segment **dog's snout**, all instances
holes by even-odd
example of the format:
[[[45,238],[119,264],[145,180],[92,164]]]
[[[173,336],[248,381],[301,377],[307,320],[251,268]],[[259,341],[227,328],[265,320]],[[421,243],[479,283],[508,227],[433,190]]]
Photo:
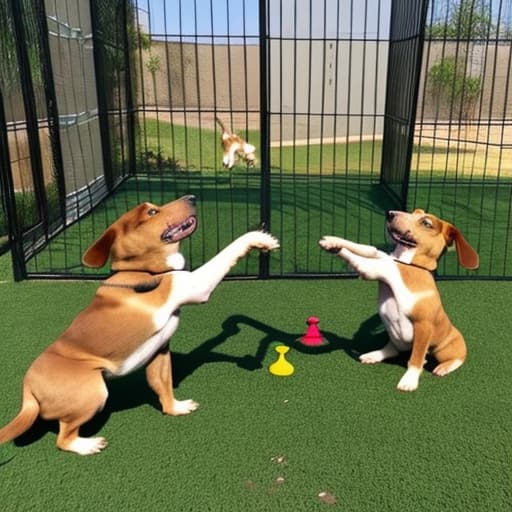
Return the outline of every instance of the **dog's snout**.
[[[190,194],[185,196],[181,199],[188,201],[192,206],[195,206],[197,201],[196,196],[192,194]]]
[[[387,221],[392,221],[396,215],[398,213],[395,211],[388,211],[386,214]]]

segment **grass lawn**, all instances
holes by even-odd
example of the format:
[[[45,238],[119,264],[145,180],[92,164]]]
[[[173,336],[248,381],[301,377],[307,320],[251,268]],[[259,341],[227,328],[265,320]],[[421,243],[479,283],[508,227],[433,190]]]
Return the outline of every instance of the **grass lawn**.
[[[413,174],[418,174],[424,178],[470,179],[489,178],[500,179],[512,177],[512,161],[509,157],[509,149],[503,148],[496,144],[475,143],[464,141],[451,140],[449,144],[446,140],[439,141],[423,139],[420,145],[414,145],[411,165]],[[270,153],[271,169],[275,172],[289,174],[350,174],[375,175],[379,173],[382,153],[382,140],[377,139],[333,144],[285,145],[281,147],[272,147]],[[222,166],[222,153],[220,141],[220,133],[210,129],[174,124],[161,120],[147,118],[140,121],[138,135],[139,154],[143,155],[149,150],[162,153],[165,157],[170,158],[182,169],[212,171]],[[258,130],[236,130],[239,134],[260,149],[260,134]],[[143,158],[140,164],[146,167],[148,162]]]
[[[257,229],[260,224],[261,180],[257,173],[235,172],[216,176],[189,173],[165,177],[150,177],[140,176],[127,181],[92,213],[52,240],[45,249],[29,262],[28,268],[30,273],[82,273],[97,274],[97,271],[89,271],[80,265],[81,255],[109,224],[130,208],[143,201],[150,201],[161,204],[187,193],[194,193],[198,198],[199,228],[190,239],[182,243],[182,249],[192,268],[214,255],[218,250],[249,229]],[[322,271],[331,272],[340,266],[318,248],[317,242],[322,235],[337,232],[355,238],[371,235],[378,241],[383,242],[383,211],[392,205],[388,197],[379,192],[380,187],[369,181],[363,182],[334,179],[330,177],[318,178],[297,177],[292,180],[275,177],[272,181],[272,230],[282,241],[282,250],[271,258],[273,273],[282,274]],[[242,263],[233,274],[258,275],[258,257],[253,257]]]
[[[384,338],[375,316],[376,284],[357,280],[320,280],[278,280],[222,283],[207,305],[183,307],[181,325],[171,343],[174,354],[174,377],[177,397],[197,399],[201,408],[186,418],[163,417],[141,371],[109,383],[110,394],[106,410],[84,429],[87,435],[99,433],[109,439],[109,447],[99,455],[84,458],[55,449],[55,424],[40,422],[15,443],[0,446],[0,468],[2,483],[2,510],[92,510],[255,511],[420,511],[443,510],[470,512],[511,510],[512,506],[512,414],[510,406],[511,386],[509,360],[512,317],[503,311],[512,291],[512,282],[440,282],[440,291],[453,322],[464,332],[470,353],[466,365],[442,380],[425,371],[416,392],[406,395],[394,389],[404,370],[402,359],[375,366],[362,366],[356,354],[382,343]],[[64,329],[93,296],[97,283],[27,281],[15,284],[7,278],[0,285],[2,320],[0,327],[2,369],[0,424],[9,421],[18,410],[22,375],[35,356]],[[295,341],[305,331],[305,318],[314,314],[321,318],[320,327],[328,343],[317,350],[308,350]],[[292,346],[287,359],[296,367],[293,377],[273,377],[266,368],[277,357],[272,347],[277,341]]]
[[[382,142],[378,141],[364,141],[360,143],[311,145],[276,147],[271,148],[271,167],[273,171],[288,174],[301,174],[308,173],[315,174],[350,173],[359,172],[370,176],[380,166]],[[219,132],[205,128],[187,127],[153,119],[146,119],[140,126],[138,134],[139,154],[143,155],[149,151],[154,153],[161,152],[163,156],[177,162],[178,168],[190,170],[213,171],[222,167],[222,152]],[[260,149],[260,133],[256,130],[237,130],[239,134]],[[140,165],[147,166],[148,161],[143,158]],[[239,167],[246,167],[240,163]]]
[[[337,510],[350,511],[497,511],[512,510],[510,337],[512,318],[506,311],[512,291],[512,281],[442,281],[439,286],[447,312],[465,336],[470,354],[464,367],[444,379],[434,378],[429,360],[417,391],[408,395],[395,390],[407,362],[401,358],[376,366],[363,366],[356,360],[359,353],[382,345],[386,337],[375,313],[376,284],[353,279],[264,280],[222,282],[208,305],[183,307],[181,324],[171,343],[174,356],[174,382],[178,399],[193,398],[202,406],[188,417],[166,418],[159,413],[157,401],[147,386],[142,371],[109,383],[108,407],[84,429],[84,435],[104,434],[110,444],[102,454],[84,458],[55,449],[56,424],[40,422],[14,443],[0,446],[3,510],[147,510],[252,512]],[[272,231],[280,238],[282,248],[270,258],[271,275],[346,272],[340,261],[318,249],[316,240],[326,233],[384,246],[383,211],[394,206],[371,167],[376,144],[368,147],[326,147],[320,152],[303,148],[275,148],[272,153],[271,204]],[[147,200],[160,203],[190,192],[198,196],[199,229],[182,247],[191,268],[197,267],[236,236],[259,225],[261,185],[259,172],[239,167],[230,173],[220,171],[220,151],[215,136],[188,130],[181,143],[189,169],[154,169],[152,174],[130,178],[105,203],[56,238],[28,264],[31,273],[81,274],[80,255],[107,226],[133,205]],[[18,410],[22,377],[28,365],[89,302],[99,284],[86,281],[12,281],[9,255],[0,256],[0,358],[4,362],[0,390],[0,426],[10,420]],[[433,172],[427,180],[413,173],[409,198],[410,206],[419,206],[454,221],[481,254],[481,276],[507,274],[512,188],[504,182],[435,181]],[[287,357],[297,370],[291,378],[277,378],[266,370],[275,359],[275,343],[284,343],[292,347]],[[317,349],[307,349],[296,341],[305,331],[305,318],[317,314],[327,344]],[[454,252],[448,252],[440,265],[440,275],[461,276]],[[254,254],[235,268],[233,275],[257,275],[259,259]],[[345,162],[340,173],[315,173],[316,158],[330,161]],[[165,126],[151,141],[171,140]],[[248,134],[254,143],[258,134]]]

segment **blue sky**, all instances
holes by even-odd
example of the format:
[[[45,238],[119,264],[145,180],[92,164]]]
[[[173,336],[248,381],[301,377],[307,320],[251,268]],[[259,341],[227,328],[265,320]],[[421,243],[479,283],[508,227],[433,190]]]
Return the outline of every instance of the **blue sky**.
[[[144,22],[145,27],[153,34],[185,35],[224,36],[228,34],[237,35],[258,36],[258,0],[138,0],[138,8],[149,13],[149,27]]]
[[[389,18],[391,0],[317,0],[312,3],[315,8],[310,8],[310,0],[271,0],[269,4],[269,31],[271,36],[327,38],[351,37],[387,39]],[[257,38],[259,33],[259,0],[138,0],[141,23],[147,31],[157,36],[161,34],[191,36],[204,36],[220,38],[227,35]]]
[[[259,25],[259,0],[135,0],[139,9],[139,20],[144,29],[157,37],[166,34],[172,39],[178,39],[180,34],[185,41],[196,40],[196,34],[199,42],[209,42],[224,43],[227,35],[231,36],[231,43],[241,42],[244,35],[248,44],[258,43]],[[392,0],[269,0],[269,35],[279,37],[330,38],[334,39],[353,38],[369,39],[376,38],[387,40]],[[501,15],[501,22],[510,25],[512,14],[512,0],[474,0],[478,2],[483,1],[490,7],[496,22],[497,15]],[[456,0],[430,0],[435,20],[445,20],[447,8],[453,8]]]

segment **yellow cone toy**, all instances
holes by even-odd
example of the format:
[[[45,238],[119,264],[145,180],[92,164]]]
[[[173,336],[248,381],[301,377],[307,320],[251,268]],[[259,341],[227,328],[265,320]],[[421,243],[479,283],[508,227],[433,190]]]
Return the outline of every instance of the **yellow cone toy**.
[[[269,372],[277,376],[289,376],[293,374],[294,368],[292,364],[288,362],[285,358],[285,354],[289,351],[289,347],[284,345],[279,345],[274,348],[279,355],[277,361],[269,366]]]

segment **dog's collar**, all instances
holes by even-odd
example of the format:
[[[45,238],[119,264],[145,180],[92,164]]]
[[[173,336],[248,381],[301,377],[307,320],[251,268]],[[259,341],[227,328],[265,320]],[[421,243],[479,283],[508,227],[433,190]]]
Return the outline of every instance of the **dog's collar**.
[[[393,258],[395,262],[396,262],[403,265],[414,267],[419,269],[424,270],[432,274],[433,272],[434,274],[434,270],[431,270],[423,266],[413,263],[408,263],[400,260],[396,258]]]
[[[152,291],[156,289],[160,284],[162,280],[161,278],[155,278],[145,282],[141,282],[133,284],[121,283],[109,283],[105,281],[102,282],[102,286],[118,288],[132,289],[136,293],[144,293]]]

